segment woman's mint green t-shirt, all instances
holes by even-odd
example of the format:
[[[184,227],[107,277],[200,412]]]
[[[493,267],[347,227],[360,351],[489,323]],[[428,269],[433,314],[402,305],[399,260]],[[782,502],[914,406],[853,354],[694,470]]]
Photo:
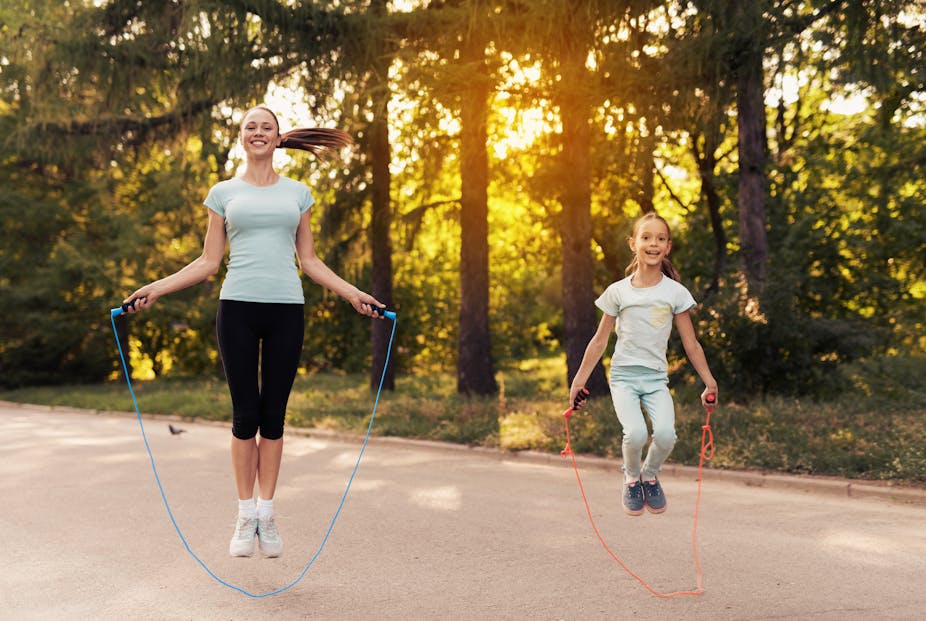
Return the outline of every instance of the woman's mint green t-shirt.
[[[252,185],[238,178],[222,181],[212,187],[204,201],[205,206],[224,218],[230,250],[227,272],[220,293],[220,300],[283,303],[304,303],[302,287],[295,260],[295,237],[300,218],[315,202],[308,187],[301,182],[281,176],[274,185],[262,187]]]

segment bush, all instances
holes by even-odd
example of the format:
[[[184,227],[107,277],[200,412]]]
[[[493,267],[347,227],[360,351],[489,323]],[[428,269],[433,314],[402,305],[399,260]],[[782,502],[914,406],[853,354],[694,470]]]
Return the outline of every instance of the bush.
[[[795,290],[782,278],[760,298],[749,295],[743,282],[725,285],[695,316],[696,329],[712,371],[726,394],[739,394],[757,397],[769,394],[831,398],[841,394],[848,382],[842,371],[844,365],[883,350],[889,336],[883,331],[854,317],[832,318],[807,315],[796,299]],[[697,378],[687,361],[676,334],[673,341],[673,381],[687,384],[696,383]]]

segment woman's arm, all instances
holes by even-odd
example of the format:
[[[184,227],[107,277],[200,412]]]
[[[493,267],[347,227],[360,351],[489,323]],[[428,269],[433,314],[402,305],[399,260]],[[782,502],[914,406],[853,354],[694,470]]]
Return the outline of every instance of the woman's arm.
[[[596,332],[589,342],[585,351],[581,365],[574,378],[570,390],[569,403],[574,404],[579,392],[584,386],[595,366],[600,363],[601,358],[607,346],[611,332],[615,329],[616,317],[604,313],[600,321]]]
[[[296,253],[300,269],[316,283],[330,290],[348,301],[359,313],[369,316],[375,316],[382,319],[384,315],[376,314],[373,310],[374,306],[381,308],[385,306],[367,293],[363,292],[334,273],[316,254],[310,223],[310,212],[306,211],[301,217],[296,234]]]
[[[674,320],[687,356],[693,367],[705,385],[705,389],[701,395],[702,404],[706,405],[706,397],[713,394],[717,400],[718,387],[716,381],[711,373],[702,347],[697,339],[689,312],[687,310],[676,315]]]
[[[159,297],[178,291],[199,283],[216,274],[220,266],[225,253],[226,237],[224,222],[224,218],[209,208],[209,219],[202,254],[179,271],[142,287],[131,294],[123,303],[135,302],[129,309],[129,314],[148,308],[154,304]]]

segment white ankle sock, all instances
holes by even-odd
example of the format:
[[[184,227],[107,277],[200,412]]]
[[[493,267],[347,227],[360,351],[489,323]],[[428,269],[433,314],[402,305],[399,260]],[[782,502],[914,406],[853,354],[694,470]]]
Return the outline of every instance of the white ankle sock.
[[[273,516],[273,499],[266,500],[262,498],[258,497],[257,504],[257,514],[260,519],[268,519]]]
[[[257,517],[257,511],[253,499],[238,499],[238,513],[239,517],[252,518]]]

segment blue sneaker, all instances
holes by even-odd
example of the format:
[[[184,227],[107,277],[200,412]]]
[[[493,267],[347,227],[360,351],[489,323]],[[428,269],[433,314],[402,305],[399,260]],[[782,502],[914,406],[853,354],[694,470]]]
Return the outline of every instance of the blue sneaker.
[[[622,503],[625,513],[632,516],[638,516],[643,513],[644,503],[644,494],[642,485],[639,480],[632,483],[624,482],[624,489],[622,497]]]
[[[651,481],[641,481],[646,508],[652,513],[657,514],[665,512],[667,503],[666,498],[658,479],[654,479]]]

